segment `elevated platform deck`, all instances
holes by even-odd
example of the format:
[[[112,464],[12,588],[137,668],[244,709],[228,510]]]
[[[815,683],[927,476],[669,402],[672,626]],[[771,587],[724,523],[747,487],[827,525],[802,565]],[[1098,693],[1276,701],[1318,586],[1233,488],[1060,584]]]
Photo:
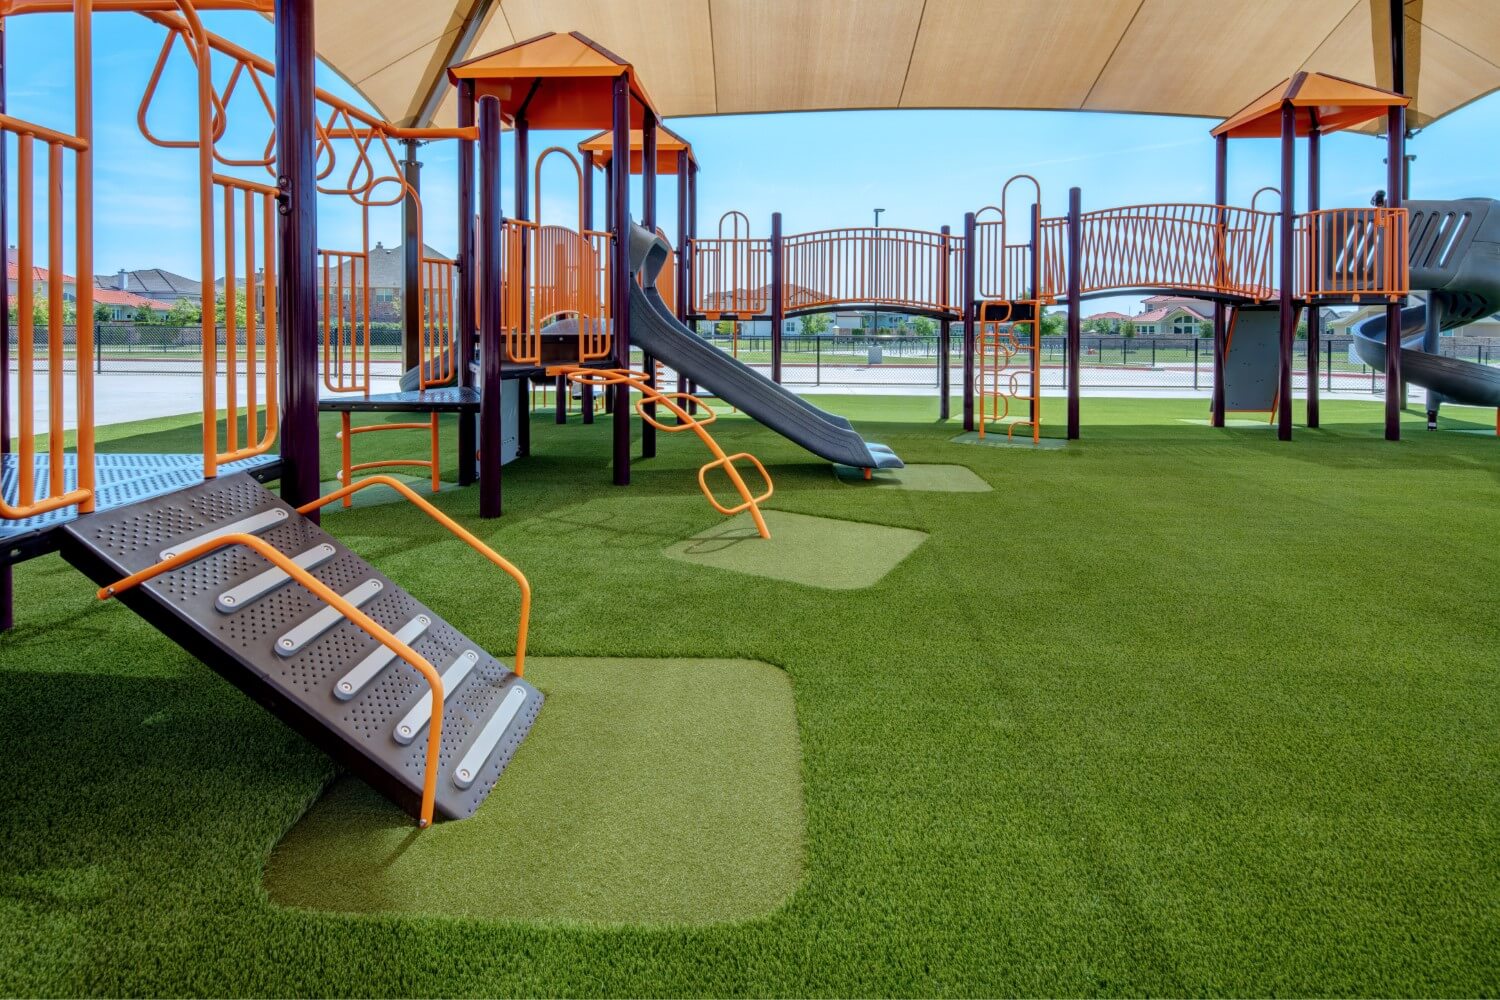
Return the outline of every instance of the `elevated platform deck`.
[[[369,395],[349,394],[319,398],[319,411],[328,412],[478,412],[481,404],[481,393],[477,387],[451,386],[417,391],[404,391]]]
[[[177,492],[204,482],[202,454],[96,453],[95,462],[96,514]],[[0,520],[0,563],[19,562],[56,549],[55,529],[80,518],[75,507],[68,507],[21,520]],[[220,477],[243,472],[264,483],[280,476],[280,455],[266,454],[219,465]],[[8,504],[17,504],[19,483],[19,460],[17,455],[5,455],[0,466],[0,493]],[[78,479],[77,454],[69,453],[64,456],[65,489],[75,489]],[[34,458],[34,480],[39,486],[48,482],[50,459],[45,453]]]

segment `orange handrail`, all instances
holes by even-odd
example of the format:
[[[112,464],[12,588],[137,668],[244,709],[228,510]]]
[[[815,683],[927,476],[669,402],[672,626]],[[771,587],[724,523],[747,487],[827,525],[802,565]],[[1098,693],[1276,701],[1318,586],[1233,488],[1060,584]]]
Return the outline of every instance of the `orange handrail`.
[[[525,575],[513,564],[420,496],[407,485],[390,476],[377,475],[368,477],[343,487],[298,508],[299,513],[305,514],[346,498],[372,485],[383,485],[394,489],[408,501],[497,566],[515,581],[520,591],[520,602],[515,671],[517,676],[523,677],[532,601],[532,589]]]
[[[101,601],[116,597],[163,574],[217,550],[233,546],[244,546],[253,550],[319,599],[334,609],[421,674],[431,689],[432,706],[429,726],[419,820],[419,826],[425,828],[431,825],[434,810],[437,774],[440,761],[441,733],[444,699],[442,679],[431,663],[373,619],[284,554],[259,537],[245,533],[232,533],[204,541],[98,590],[97,595]]]
[[[1304,298],[1332,297],[1349,298],[1357,302],[1365,297],[1395,299],[1409,293],[1409,214],[1405,208],[1364,207],[1325,209],[1301,214],[1297,222],[1299,260],[1297,293]]]
[[[698,474],[700,489],[712,507],[721,514],[731,517],[748,510],[762,539],[770,539],[770,532],[759,506],[774,495],[774,485],[767,471],[758,458],[748,453],[727,454],[705,428],[717,419],[717,415],[702,399],[687,393],[664,393],[658,390],[646,374],[626,369],[601,369],[564,365],[548,367],[546,374],[551,377],[565,375],[570,381],[583,386],[603,387],[623,384],[640,393],[641,398],[635,402],[636,410],[643,420],[662,432],[673,433],[692,430],[714,456],[714,460],[700,467]],[[721,466],[741,498],[741,504],[727,508],[717,500],[706,480],[707,472]],[[753,495],[734,464],[741,459],[748,460],[754,465],[766,485],[765,493]],[[652,410],[658,405],[663,406],[677,419],[675,425],[659,421]],[[701,420],[679,404],[681,399],[695,409],[701,408],[709,417]]]

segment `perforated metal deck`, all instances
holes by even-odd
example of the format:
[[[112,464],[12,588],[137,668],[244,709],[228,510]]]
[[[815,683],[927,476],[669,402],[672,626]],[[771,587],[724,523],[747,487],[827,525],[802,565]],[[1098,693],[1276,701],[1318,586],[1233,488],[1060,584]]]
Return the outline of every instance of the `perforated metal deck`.
[[[415,815],[419,807],[426,747],[426,730],[398,735],[398,725],[428,700],[428,686],[417,671],[398,659],[382,662],[384,647],[334,611],[326,631],[318,631],[316,619],[328,607],[294,582],[267,588],[268,561],[241,546],[214,552],[125,594],[121,599],[173,639]],[[360,608],[393,633],[417,636],[408,643],[441,673],[460,663],[462,679],[445,695],[436,807],[442,817],[467,818],[481,805],[537,716],[543,696],[433,611],[243,473],[72,522],[63,528],[63,554],[102,586],[157,563],[163,551],[249,519],[257,535],[287,555],[306,559],[311,573],[341,595],[369,595]],[[220,597],[233,590],[226,608]],[[460,774],[466,761],[472,773]]]
[[[95,454],[96,511],[102,512],[155,497],[164,496],[203,481],[203,458],[201,454],[101,454]],[[11,521],[0,520],[0,540],[12,545],[19,539],[39,536],[77,517],[76,507],[68,507],[33,517]],[[275,477],[280,465],[279,455],[267,454],[220,465],[220,475],[248,472],[261,479]],[[14,506],[18,499],[19,457],[9,453],[0,462],[0,495]],[[44,453],[34,456],[34,480],[40,493],[49,477],[49,456]],[[78,479],[77,454],[67,452],[64,456],[65,490],[75,489]]]

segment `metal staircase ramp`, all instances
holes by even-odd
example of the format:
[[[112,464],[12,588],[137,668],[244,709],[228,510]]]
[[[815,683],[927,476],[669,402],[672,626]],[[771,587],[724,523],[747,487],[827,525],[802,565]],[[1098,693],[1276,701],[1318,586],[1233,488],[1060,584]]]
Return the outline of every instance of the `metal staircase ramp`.
[[[244,545],[217,550],[120,595],[133,610],[413,815],[419,812],[425,761],[430,691],[421,674]],[[447,818],[467,818],[481,805],[534,721],[543,701],[542,694],[415,598],[245,474],[216,479],[173,494],[78,519],[63,528],[62,554],[103,587],[210,537],[238,532],[254,535],[278,549],[425,657],[446,678],[436,812]]]

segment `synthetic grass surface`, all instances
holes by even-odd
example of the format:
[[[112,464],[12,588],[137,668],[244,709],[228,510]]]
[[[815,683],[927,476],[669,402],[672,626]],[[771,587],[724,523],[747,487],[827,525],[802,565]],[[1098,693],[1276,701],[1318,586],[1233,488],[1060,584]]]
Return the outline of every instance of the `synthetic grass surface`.
[[[534,456],[506,468],[506,517],[480,522],[473,489],[436,501],[525,569],[536,588],[535,655],[758,659],[785,669],[795,694],[806,808],[805,878],[789,902],[765,919],[693,929],[594,927],[405,916],[336,916],[275,907],[261,888],[271,850],[333,776],[327,759],[119,606],[96,602],[86,581],[53,557],[19,568],[19,630],[0,639],[4,725],[0,874],[0,992],[28,994],[1046,994],[1494,994],[1500,991],[1500,601],[1500,446],[1489,436],[1424,432],[1415,413],[1400,445],[1381,441],[1378,404],[1324,401],[1324,428],[1281,444],[1268,428],[1215,430],[1180,422],[1202,416],[1202,401],[1083,401],[1084,439],[1059,452],[952,445],[956,425],[934,425],[932,399],[819,399],[913,463],[966,464],[997,488],[987,495],[852,489],[816,460],[746,420],[726,415],[713,429],[728,451],[752,450],[776,477],[776,510],[925,531],[928,540],[870,589],[827,591],[667,560],[663,548],[721,522],[697,494],[693,474],[707,456],[689,435],[662,436],[660,458],[637,464],[630,489],[608,486],[608,418],[590,427],[534,422]],[[329,527],[475,638],[504,654],[513,624],[509,592],[488,566],[416,514],[388,505],[329,516]],[[115,450],[193,450],[197,431],[119,430]],[[1444,426],[1492,427],[1492,412],[1444,408]],[[326,479],[338,452],[325,437]]]
[[[990,492],[993,488],[981,477],[965,466],[959,465],[908,464],[902,469],[883,470],[866,480],[863,469],[839,465],[832,466],[834,474],[842,481],[857,488],[894,489],[928,492]]]
[[[319,910],[659,924],[699,924],[764,917],[790,896],[800,880],[803,827],[800,762],[790,680],[781,669],[750,661],[533,658],[526,675],[548,698],[536,726],[499,785],[472,819],[417,832],[407,816],[356,778],[342,779],[297,825],[272,854],[265,888],[275,902]]]

